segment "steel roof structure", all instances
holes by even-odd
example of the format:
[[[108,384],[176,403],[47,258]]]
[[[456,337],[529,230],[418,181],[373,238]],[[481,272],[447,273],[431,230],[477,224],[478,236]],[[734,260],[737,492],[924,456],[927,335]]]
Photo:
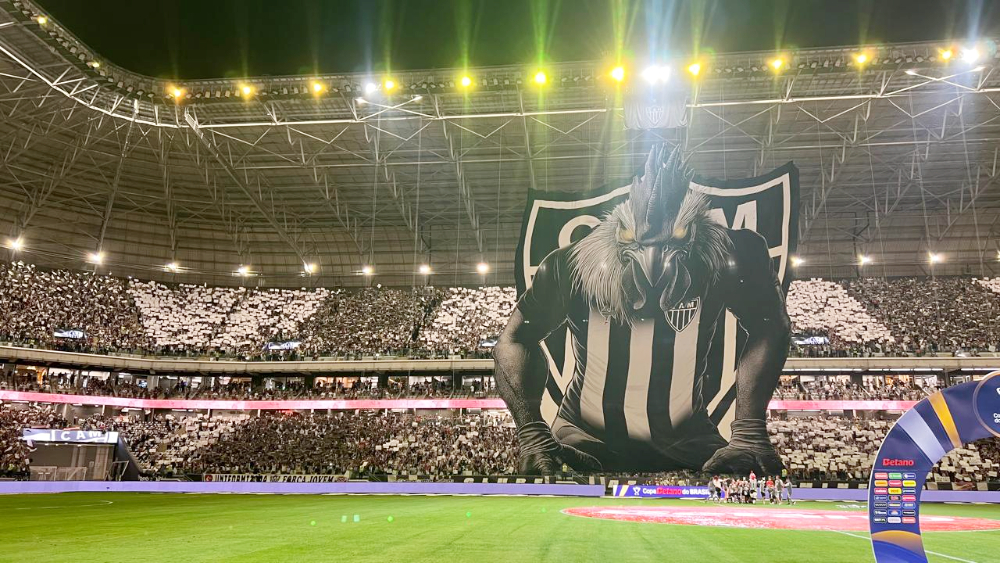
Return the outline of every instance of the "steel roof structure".
[[[561,191],[586,190],[634,173],[654,140],[683,145],[698,174],[741,179],[794,160],[801,177],[799,276],[905,275],[997,272],[1000,190],[995,186],[1000,145],[1000,83],[993,44],[980,41],[977,61],[964,60],[958,46],[946,42],[713,55],[701,60],[702,72],[690,84],[688,127],[660,134],[624,129],[621,92],[604,60],[547,65],[547,84],[533,84],[534,67],[520,66],[397,72],[392,77],[397,86],[387,90],[383,76],[359,74],[246,78],[171,82],[135,74],[101,58],[51,18],[39,21],[40,9],[31,2],[2,0],[0,4],[0,234],[23,240],[25,258],[41,266],[79,268],[177,282],[282,286],[423,283],[417,265],[430,263],[436,284],[481,283],[476,264],[490,263],[489,283],[512,283],[513,259],[528,187]],[[87,264],[88,253],[104,254],[102,265]],[[250,268],[250,278],[232,275],[240,264]],[[373,279],[360,275],[363,264],[376,269]],[[777,72],[768,63],[778,55],[785,63]],[[861,253],[873,260],[862,269],[856,265]],[[943,262],[929,265],[929,252],[941,254]],[[458,81],[465,73],[473,79],[468,89]],[[943,59],[943,48],[954,48],[954,58]],[[181,271],[164,270],[173,261]]]

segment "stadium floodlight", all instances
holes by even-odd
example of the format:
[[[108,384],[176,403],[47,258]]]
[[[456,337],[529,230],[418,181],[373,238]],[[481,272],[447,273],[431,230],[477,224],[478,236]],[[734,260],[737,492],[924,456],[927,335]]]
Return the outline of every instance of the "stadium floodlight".
[[[21,237],[17,237],[19,238],[9,240],[8,245],[9,248],[14,251],[20,251],[23,247],[23,241]]]
[[[868,55],[865,53],[858,53],[854,55],[855,62],[859,65],[863,65],[868,62]]]
[[[418,269],[419,273],[423,275],[428,275],[432,273],[432,270],[430,266],[426,264],[421,264]]]
[[[869,256],[865,255],[859,255],[858,260],[858,265],[863,266],[871,263],[872,259]]]
[[[669,79],[670,70],[668,66],[652,65],[643,70],[642,77],[648,82],[652,84],[665,82]]]
[[[980,55],[979,49],[975,47],[971,47],[963,50],[961,55],[963,61],[970,64],[975,63],[979,59]]]
[[[372,94],[377,91],[378,87],[374,82],[370,82],[365,84],[364,89],[365,93],[368,94]]]
[[[695,62],[687,67],[688,72],[693,76],[698,76],[701,70],[701,63]]]
[[[170,262],[164,266],[164,270],[170,272],[174,272],[174,273],[178,272],[180,268],[178,263],[176,262]]]
[[[545,72],[540,70],[535,73],[534,78],[534,82],[539,85],[544,85],[547,81],[547,76]]]
[[[240,89],[243,95],[245,96],[249,96],[253,94],[254,90],[252,86],[248,85],[242,85]]]
[[[462,76],[460,80],[460,84],[463,88],[467,88],[471,86],[472,84],[472,78],[469,76]]]
[[[931,264],[939,263],[943,261],[943,255],[938,253],[932,252],[928,254],[928,259]]]
[[[303,265],[303,269],[305,273],[310,275],[316,272],[317,270],[317,265],[314,263],[306,263]]]
[[[625,71],[624,67],[619,65],[615,67],[611,70],[610,75],[615,81],[620,82],[624,81],[625,75]]]
[[[104,257],[104,253],[100,251],[96,252],[90,253],[88,255],[88,261],[95,264],[102,264]]]
[[[394,89],[396,85],[395,81],[391,79],[386,79],[383,83],[384,88],[386,91],[390,91]]]
[[[953,55],[953,51],[950,49],[941,49],[940,51],[939,49],[939,54],[942,60],[947,61],[951,59]]]
[[[791,264],[793,267],[797,267],[801,265],[805,262],[802,258],[797,256],[793,256],[790,260]]]
[[[45,15],[39,15],[35,17],[35,21],[40,25],[45,25],[48,23],[48,19]]]
[[[363,105],[367,103],[367,102],[368,101],[361,97],[359,97],[355,99],[355,100],[358,105]]]
[[[484,262],[480,262],[477,266],[477,272],[482,275],[483,275],[487,274],[490,270],[490,265]]]
[[[773,70],[777,72],[781,70],[785,63],[783,59],[779,57],[779,58],[772,59],[769,63]]]
[[[372,266],[368,265],[364,265],[361,270],[362,274],[366,276],[372,276],[374,273],[374,269]]]
[[[87,65],[94,69],[96,69],[100,68],[101,64],[99,61],[93,60],[89,62],[88,61]]]
[[[324,83],[317,81],[313,81],[311,84],[311,88],[314,94],[318,94],[322,93],[325,89]]]
[[[237,274],[243,277],[245,277],[249,275],[250,271],[249,267],[245,265],[241,265],[237,270]]]

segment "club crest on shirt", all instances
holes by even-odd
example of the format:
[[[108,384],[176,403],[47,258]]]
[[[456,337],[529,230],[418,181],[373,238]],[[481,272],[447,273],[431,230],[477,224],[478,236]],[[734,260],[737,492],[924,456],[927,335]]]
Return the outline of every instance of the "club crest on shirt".
[[[682,302],[676,307],[669,309],[666,313],[666,318],[671,327],[679,333],[689,326],[696,316],[700,307],[700,297],[695,297],[694,299]]]

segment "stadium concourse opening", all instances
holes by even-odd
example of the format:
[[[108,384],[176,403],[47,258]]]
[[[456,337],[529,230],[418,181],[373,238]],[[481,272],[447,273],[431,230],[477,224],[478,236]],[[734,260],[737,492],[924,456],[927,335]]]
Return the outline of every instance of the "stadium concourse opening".
[[[770,562],[1000,561],[1000,250],[998,17],[981,3],[816,4],[541,1],[400,3],[270,3],[135,5],[103,11],[60,0],[17,0],[0,9],[0,561],[587,561],[649,560]]]

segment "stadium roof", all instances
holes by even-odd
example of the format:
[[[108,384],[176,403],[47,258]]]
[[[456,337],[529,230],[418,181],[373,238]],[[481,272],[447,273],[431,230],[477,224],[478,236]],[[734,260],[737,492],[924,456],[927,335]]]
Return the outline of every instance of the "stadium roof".
[[[84,268],[91,253],[103,252],[100,271],[171,281],[282,286],[363,284],[362,265],[372,265],[378,282],[401,286],[421,281],[417,265],[431,264],[435,284],[479,283],[476,264],[490,263],[489,282],[512,283],[513,257],[528,187],[563,191],[584,190],[633,174],[653,140],[682,144],[703,176],[737,178],[755,175],[792,160],[801,172],[800,276],[855,276],[859,254],[871,257],[867,274],[910,275],[930,272],[929,252],[941,255],[935,273],[992,273],[997,264],[1000,89],[994,44],[961,45],[944,42],[715,55],[700,61],[703,70],[691,84],[689,126],[664,137],[624,129],[619,91],[606,61],[546,65],[547,85],[533,84],[537,67],[515,66],[399,72],[391,76],[354,74],[199,80],[172,83],[132,73],[104,60],[51,18],[39,24],[37,7],[29,2],[1,2],[0,17],[0,233],[23,240],[26,259],[44,266]],[[247,279],[232,275],[241,264],[257,275]],[[316,264],[314,275],[303,276],[304,264]],[[777,57],[784,62],[778,72],[769,64]],[[167,263],[179,264],[181,272],[165,270]]]

